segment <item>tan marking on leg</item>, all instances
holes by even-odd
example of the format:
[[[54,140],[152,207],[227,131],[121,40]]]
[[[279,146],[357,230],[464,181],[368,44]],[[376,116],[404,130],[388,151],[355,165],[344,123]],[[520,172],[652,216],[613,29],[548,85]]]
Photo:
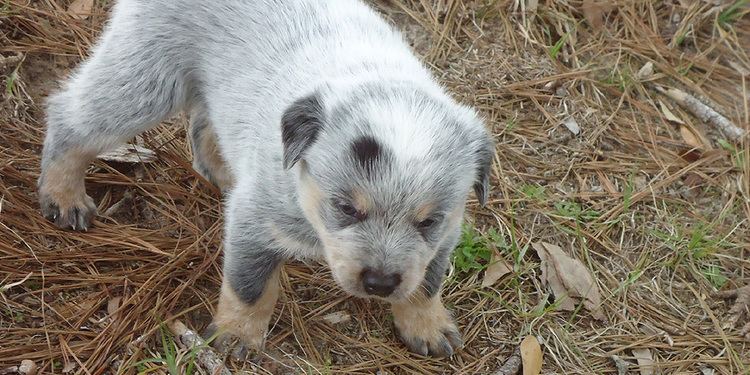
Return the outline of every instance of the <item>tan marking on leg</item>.
[[[270,321],[278,298],[280,286],[279,281],[280,265],[275,270],[266,282],[265,290],[259,299],[251,304],[244,303],[232,289],[227,280],[223,282],[217,311],[214,317],[214,323],[218,328],[220,334],[227,334],[237,336],[248,349],[261,350],[264,344]]]
[[[94,202],[86,193],[84,180],[86,168],[94,158],[96,154],[75,149],[69,151],[46,164],[41,173],[38,192],[41,207],[44,215],[55,221],[59,227],[71,227],[75,229],[86,229],[96,210]],[[67,217],[77,215],[80,217]]]
[[[449,312],[443,305],[439,293],[432,297],[426,297],[422,291],[417,291],[409,299],[391,303],[394,316],[394,323],[404,343],[413,351],[423,355],[431,354],[438,356],[450,356],[454,350],[462,346],[460,335]]]
[[[61,210],[73,207],[80,202],[81,198],[86,195],[84,182],[85,172],[88,165],[95,156],[78,150],[72,150],[48,163],[42,173],[39,190],[41,194],[45,195],[54,200]]]
[[[419,292],[414,294],[419,296],[408,301],[396,302],[392,303],[392,308],[395,323],[401,334],[407,336],[418,337],[424,340],[436,341],[442,337],[441,329],[453,324],[452,319],[448,311],[443,305],[439,296],[429,298],[425,297],[423,293]]]
[[[220,152],[215,132],[212,128],[205,130],[200,138],[200,146],[195,152],[201,154],[195,156],[202,163],[204,167],[208,169],[219,188],[224,191],[230,188],[233,184],[233,178]]]

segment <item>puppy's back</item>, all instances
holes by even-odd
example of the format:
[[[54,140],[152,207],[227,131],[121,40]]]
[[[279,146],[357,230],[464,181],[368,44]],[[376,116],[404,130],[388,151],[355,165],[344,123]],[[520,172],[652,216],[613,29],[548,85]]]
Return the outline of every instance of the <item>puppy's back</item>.
[[[325,102],[332,104],[347,95],[347,89],[365,82],[397,80],[414,82],[437,95],[443,95],[427,71],[415,57],[398,32],[391,28],[376,12],[358,0],[271,0],[259,1],[225,0],[210,1],[196,0],[120,0],[116,5],[112,27],[127,27],[129,37],[141,40],[138,45],[150,45],[148,53],[164,55],[161,64],[178,67],[189,90],[188,96],[200,98],[210,114],[210,121],[215,125],[218,141],[230,164],[247,157],[248,148],[267,148],[263,152],[275,158],[280,144],[280,120],[282,111],[295,100],[325,86],[337,85]]]

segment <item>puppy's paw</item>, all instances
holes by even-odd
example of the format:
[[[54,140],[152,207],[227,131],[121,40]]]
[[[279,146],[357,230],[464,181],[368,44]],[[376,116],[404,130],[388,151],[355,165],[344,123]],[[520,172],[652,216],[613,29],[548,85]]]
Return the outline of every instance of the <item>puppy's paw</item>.
[[[267,282],[263,293],[252,303],[246,303],[231,287],[227,281],[223,282],[217,310],[211,323],[204,334],[205,338],[215,338],[213,345],[219,350],[239,361],[251,359],[258,353],[263,350],[270,321],[278,295],[278,271],[274,271],[273,275]]]
[[[393,305],[394,317],[394,324],[401,340],[412,352],[425,356],[440,357],[450,357],[457,350],[463,347],[463,342],[460,334],[447,309],[444,308],[437,297],[429,301],[410,304]]]
[[[57,226],[62,229],[87,230],[90,226],[96,213],[96,206],[92,198],[86,194],[84,179],[85,175],[85,168],[90,157],[78,152],[68,152],[67,154],[49,162],[43,168],[38,183],[38,193],[41,211],[45,218],[53,222]]]
[[[92,198],[83,193],[57,197],[53,194],[46,193],[40,190],[40,205],[43,216],[51,221],[58,227],[64,229],[69,229],[81,231],[85,231],[90,227],[97,210]]]
[[[252,360],[263,350],[265,342],[265,330],[256,330],[253,332],[234,332],[232,333],[224,331],[215,323],[211,323],[206,329],[203,335],[205,339],[212,340],[211,345],[224,355],[230,356],[233,360],[243,362],[248,360]]]

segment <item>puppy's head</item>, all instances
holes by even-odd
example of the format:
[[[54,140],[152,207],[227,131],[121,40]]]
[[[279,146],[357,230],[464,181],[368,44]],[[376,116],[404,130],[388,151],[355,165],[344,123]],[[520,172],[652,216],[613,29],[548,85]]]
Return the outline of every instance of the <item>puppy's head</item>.
[[[450,246],[460,226],[468,193],[473,188],[481,204],[487,199],[488,177],[494,144],[474,112],[441,95],[432,95],[408,85],[389,87],[371,85],[358,87],[345,93],[317,92],[296,101],[285,112],[282,119],[282,135],[284,146],[284,168],[297,168],[299,204],[323,243],[325,257],[338,284],[354,296],[402,299],[414,292],[423,282],[427,266],[441,247]]]

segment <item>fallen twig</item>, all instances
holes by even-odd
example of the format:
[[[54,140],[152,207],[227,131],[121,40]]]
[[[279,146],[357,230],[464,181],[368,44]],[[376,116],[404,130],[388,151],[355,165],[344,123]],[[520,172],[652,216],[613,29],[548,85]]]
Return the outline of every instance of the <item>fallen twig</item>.
[[[139,145],[131,144],[125,144],[111,151],[98,155],[98,159],[106,161],[125,163],[150,163],[156,160],[156,154],[154,151]]]
[[[728,137],[734,141],[738,141],[745,136],[746,132],[734,124],[724,116],[699,100],[693,96],[681,90],[673,88],[665,89],[659,86],[655,86],[656,90],[675,101],[682,107],[690,112],[702,121],[718,128]]]
[[[513,353],[506,361],[493,375],[514,375],[518,373],[522,362],[520,347],[517,347]]]
[[[124,204],[125,203],[133,197],[132,192],[129,190],[124,193],[124,194],[122,198],[117,202],[112,205],[105,211],[104,210],[103,216],[107,217],[111,216],[119,210]]]
[[[196,355],[197,363],[207,370],[210,374],[215,375],[219,374],[224,375],[231,375],[231,373],[225,366],[223,361],[219,355],[217,355],[198,333],[189,329],[180,321],[175,321],[169,324],[169,329],[176,337],[176,342],[185,349],[189,349],[198,348]]]
[[[4,292],[14,287],[22,284],[26,281],[32,276],[33,272],[28,273],[23,279],[17,282],[11,283],[8,284],[1,287],[0,288],[0,292]]]

